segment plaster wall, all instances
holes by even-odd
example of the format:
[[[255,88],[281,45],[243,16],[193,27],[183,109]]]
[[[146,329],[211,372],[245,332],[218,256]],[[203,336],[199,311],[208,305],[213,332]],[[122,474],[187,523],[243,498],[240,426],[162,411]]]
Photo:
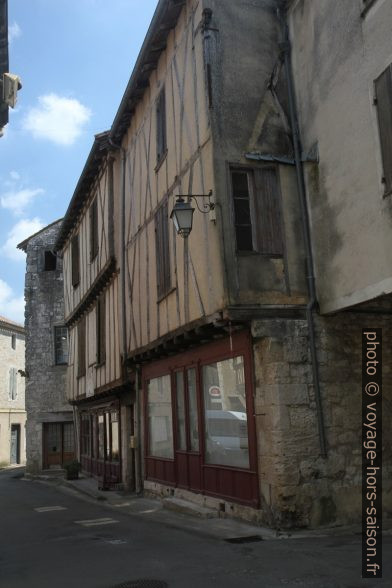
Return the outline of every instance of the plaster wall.
[[[328,313],[392,292],[391,264],[392,260],[392,213],[391,196],[384,197],[383,177],[376,107],[374,103],[374,81],[392,61],[392,39],[390,33],[392,6],[388,0],[378,0],[362,19],[363,2],[348,0],[330,3],[323,0],[299,0],[293,3],[289,17],[293,69],[303,146],[305,154],[316,144],[318,148],[319,165],[305,164],[315,258],[317,292],[322,313]]]

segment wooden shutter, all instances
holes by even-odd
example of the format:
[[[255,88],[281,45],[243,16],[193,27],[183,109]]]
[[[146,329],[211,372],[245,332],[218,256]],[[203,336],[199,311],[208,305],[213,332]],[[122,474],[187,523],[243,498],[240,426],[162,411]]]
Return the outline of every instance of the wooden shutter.
[[[385,185],[385,192],[389,194],[392,190],[392,89],[391,66],[389,66],[379,77],[375,82],[375,87],[378,121],[380,140],[383,168],[383,181]]]
[[[95,198],[89,209],[90,229],[90,261],[94,260],[98,252],[98,212],[97,199]]]
[[[105,295],[104,293],[97,299],[96,316],[96,324],[97,346],[97,363],[100,364],[105,362],[106,358],[106,312]]]
[[[79,242],[79,234],[73,237],[71,244],[71,252],[72,274],[72,284],[75,288],[79,284],[80,280],[80,265]]]
[[[78,377],[84,376],[86,372],[86,327],[85,316],[79,322],[77,327],[78,331],[77,330],[78,336]]]
[[[255,193],[255,225],[258,251],[263,255],[279,256],[283,255],[283,236],[280,203],[280,195],[277,178],[276,169],[274,168],[254,169]]]
[[[17,396],[17,372],[16,368],[10,368],[9,373],[9,399],[11,400],[15,400]]]
[[[169,230],[168,225],[168,206],[167,202],[158,209],[155,219],[156,247],[157,282],[158,298],[160,298],[166,294],[167,294],[171,287],[170,268]]]
[[[157,136],[157,162],[159,163],[166,151],[167,146],[166,133],[166,117],[165,94],[165,88],[163,88],[160,93],[157,102],[156,114]]]

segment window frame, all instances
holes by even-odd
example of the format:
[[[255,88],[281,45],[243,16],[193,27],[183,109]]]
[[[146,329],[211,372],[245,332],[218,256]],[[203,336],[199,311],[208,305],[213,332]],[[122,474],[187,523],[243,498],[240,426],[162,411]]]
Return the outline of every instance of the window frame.
[[[69,351],[69,341],[68,330],[66,326],[64,325],[55,325],[54,328],[54,361],[55,365],[68,365]],[[66,345],[67,349],[66,350],[66,354],[64,354],[64,357],[66,357],[66,361],[59,361],[59,357],[57,343],[57,333],[59,329],[64,330],[65,330],[67,342]]]
[[[228,164],[228,173],[229,190],[231,198],[231,207],[232,223],[234,228],[235,248],[236,256],[259,255],[269,258],[285,258],[285,238],[281,191],[279,179],[279,167],[271,164],[260,166],[241,164]],[[236,228],[241,224],[236,222],[235,203],[233,176],[235,172],[245,173],[247,177],[248,189],[249,209],[252,237],[252,249],[239,249]],[[271,186],[266,180],[269,172],[273,171],[275,186]],[[263,216],[262,209],[267,206],[267,214]],[[263,225],[268,235],[269,239],[263,235]],[[273,216],[274,223],[269,222]],[[274,187],[277,192],[273,195]]]

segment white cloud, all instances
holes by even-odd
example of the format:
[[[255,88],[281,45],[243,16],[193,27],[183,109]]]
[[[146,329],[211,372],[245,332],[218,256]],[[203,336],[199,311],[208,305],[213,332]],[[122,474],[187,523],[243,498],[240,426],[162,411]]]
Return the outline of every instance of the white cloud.
[[[23,214],[26,208],[34,199],[37,196],[44,193],[44,190],[40,189],[19,189],[21,190],[9,191],[0,196],[0,200],[1,206],[6,209],[7,209],[16,215],[19,216]]]
[[[37,107],[31,108],[23,122],[24,129],[31,132],[35,138],[40,138],[47,139],[57,144],[64,145],[70,145],[74,143],[77,138],[81,134],[83,125],[88,122],[91,116],[91,111],[76,99],[62,97],[52,93],[38,98],[39,103]]]
[[[13,292],[10,287],[4,280],[0,279],[0,315],[20,323],[23,324],[24,322],[24,307],[25,305],[23,296],[15,297]]]
[[[19,26],[16,22],[13,22],[8,28],[8,39],[10,44],[12,43],[14,39],[20,37],[22,32]]]
[[[13,169],[10,173],[10,176],[12,180],[16,181],[20,179],[20,177],[21,177],[19,173],[14,170]]]
[[[16,248],[18,244],[28,237],[34,234],[44,227],[44,225],[39,218],[36,217],[32,219],[23,219],[14,225],[7,235],[7,239],[4,244],[0,248],[0,254],[3,256],[15,261],[24,261],[25,257],[24,253]]]

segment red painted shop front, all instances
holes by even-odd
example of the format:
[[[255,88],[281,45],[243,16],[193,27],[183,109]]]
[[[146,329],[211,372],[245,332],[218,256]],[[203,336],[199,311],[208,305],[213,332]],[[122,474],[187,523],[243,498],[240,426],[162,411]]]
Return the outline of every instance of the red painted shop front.
[[[204,345],[143,367],[144,410],[145,420],[145,470],[147,479],[189,490],[257,507],[259,502],[258,493],[256,442],[253,401],[253,383],[250,336],[249,332],[241,332],[215,342]]]

